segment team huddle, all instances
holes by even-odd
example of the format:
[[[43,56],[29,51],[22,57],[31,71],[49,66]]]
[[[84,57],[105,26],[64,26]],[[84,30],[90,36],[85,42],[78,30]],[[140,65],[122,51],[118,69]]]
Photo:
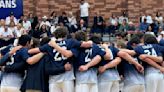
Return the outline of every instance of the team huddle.
[[[18,40],[18,46],[9,45],[4,47],[0,49],[0,65],[2,78],[1,81],[1,92],[119,92],[120,90],[119,85],[119,81],[122,80],[124,84],[122,92],[164,92],[164,64],[163,60],[164,48],[164,44],[158,42],[154,36],[148,34],[144,35],[136,35],[132,37],[130,41],[126,43],[123,41],[118,41],[113,44],[107,42],[103,42],[101,36],[97,35],[98,34],[92,35],[88,40],[86,33],[82,31],[77,31],[73,37],[68,37],[68,31],[63,28],[58,28],[54,33],[54,38],[42,38],[40,42],[30,37],[29,35],[22,35]]]

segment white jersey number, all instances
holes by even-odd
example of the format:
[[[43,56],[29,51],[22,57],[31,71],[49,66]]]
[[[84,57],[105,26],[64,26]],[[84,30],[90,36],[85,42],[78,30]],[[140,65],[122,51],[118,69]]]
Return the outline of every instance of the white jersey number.
[[[53,52],[55,53],[54,60],[56,61],[60,61],[68,59],[62,55],[60,54],[62,53],[57,52],[54,48]],[[67,49],[64,45],[62,48]]]

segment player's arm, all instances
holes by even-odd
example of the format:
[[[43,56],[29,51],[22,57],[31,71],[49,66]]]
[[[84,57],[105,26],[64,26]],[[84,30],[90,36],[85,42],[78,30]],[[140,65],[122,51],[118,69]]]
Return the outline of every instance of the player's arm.
[[[130,63],[135,65],[135,66],[139,72],[143,72],[144,70],[143,66],[137,62],[136,62],[134,58],[127,53],[123,51],[119,51],[117,54],[118,56],[124,59]]]
[[[28,50],[29,55],[30,54],[34,54],[39,53],[41,52],[39,48],[35,48]]]
[[[44,53],[39,53],[27,59],[26,62],[31,65],[32,65],[40,61],[40,60],[44,55]]]
[[[81,44],[81,46],[79,47],[86,48],[92,47],[93,43],[92,41],[82,41]]]
[[[54,48],[65,57],[67,57],[68,58],[73,56],[73,54],[71,50],[67,50],[59,46],[56,42],[52,41],[50,41],[49,44],[51,46]]]
[[[121,61],[121,58],[120,57],[116,57],[116,58],[107,64],[103,66],[99,67],[99,72],[101,73],[106,72],[104,71],[110,68],[116,67]]]
[[[104,59],[107,60],[111,60],[112,53],[110,51],[110,49],[109,49],[107,44],[103,44],[102,46],[105,50],[106,54],[104,55]]]
[[[136,52],[133,50],[123,49],[121,49],[119,50],[127,53],[132,56],[136,55]]]
[[[100,55],[96,55],[92,60],[85,65],[83,65],[79,67],[79,71],[84,72],[82,71],[87,71],[89,68],[94,66],[98,64],[101,60],[101,56]]]
[[[142,61],[147,63],[152,66],[158,69],[162,72],[164,73],[164,67],[161,66],[151,59],[149,58],[144,58],[144,57],[140,55],[139,57]]]
[[[140,55],[140,58],[143,60],[147,58],[151,59],[153,61],[158,63],[162,63],[163,61],[163,57],[161,56],[156,56],[144,54]]]

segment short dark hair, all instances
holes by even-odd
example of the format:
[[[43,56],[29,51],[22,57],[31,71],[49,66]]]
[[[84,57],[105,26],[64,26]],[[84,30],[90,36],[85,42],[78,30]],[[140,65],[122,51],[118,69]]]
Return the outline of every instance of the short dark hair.
[[[137,36],[133,36],[129,42],[131,46],[132,45],[135,43],[135,44],[139,44],[141,42],[139,37]]]
[[[19,39],[18,44],[23,46],[27,46],[25,45],[29,42],[30,44],[31,38],[29,35],[22,35]]]
[[[95,43],[97,44],[101,44],[102,42],[102,38],[100,34],[93,34],[90,39],[91,40]]]
[[[66,28],[58,28],[54,33],[54,35],[56,39],[61,38],[63,38],[67,37],[68,31]]]
[[[156,37],[150,34],[145,34],[144,37],[144,43],[147,44],[158,44],[158,42],[156,38]]]
[[[75,34],[75,39],[79,41],[86,41],[87,39],[87,34],[83,31],[77,31]]]
[[[51,39],[49,37],[46,37],[42,38],[42,39],[40,43],[40,46],[42,46],[48,43]]]

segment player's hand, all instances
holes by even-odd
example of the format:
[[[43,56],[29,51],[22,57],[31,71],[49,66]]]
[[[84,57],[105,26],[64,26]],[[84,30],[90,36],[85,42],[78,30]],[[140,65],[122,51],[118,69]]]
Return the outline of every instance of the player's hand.
[[[64,67],[66,71],[70,71],[72,69],[72,65],[68,62],[64,65]]]
[[[98,70],[100,74],[105,72],[106,68],[104,66],[100,66],[98,69]]]
[[[144,73],[144,69],[142,65],[141,64],[137,64],[136,66],[135,64],[136,69],[141,73]]]
[[[52,40],[48,43],[51,47],[55,47],[53,46],[56,45],[56,41]]]
[[[109,45],[105,44],[100,45],[104,48],[108,48],[108,46]]]
[[[88,67],[84,65],[83,65],[79,67],[79,71],[82,72],[89,70],[88,69]]]
[[[12,49],[9,53],[11,55],[13,55],[15,53],[17,53],[15,52],[22,48],[22,46],[17,46],[13,48]]]

